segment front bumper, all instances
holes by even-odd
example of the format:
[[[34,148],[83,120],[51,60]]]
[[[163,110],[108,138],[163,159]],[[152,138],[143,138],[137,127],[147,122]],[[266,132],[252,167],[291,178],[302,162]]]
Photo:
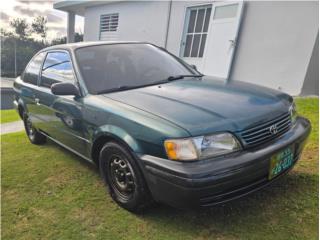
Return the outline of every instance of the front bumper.
[[[238,198],[262,188],[277,180],[281,176],[288,172],[290,168],[271,180],[268,180],[268,176],[270,157],[275,153],[289,146],[294,146],[294,165],[299,158],[311,129],[310,122],[306,119],[299,117],[295,125],[290,130],[280,137],[265,145],[220,157],[212,159],[190,162],[181,162],[158,158],[148,155],[141,155],[140,158],[142,165],[143,172],[152,195],[156,201],[162,202],[178,208],[201,207],[211,206]]]

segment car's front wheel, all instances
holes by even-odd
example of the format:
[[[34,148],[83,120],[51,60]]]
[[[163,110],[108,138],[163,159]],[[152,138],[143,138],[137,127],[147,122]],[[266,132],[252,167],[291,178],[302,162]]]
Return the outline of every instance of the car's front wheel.
[[[100,153],[99,160],[99,165],[101,174],[109,188],[110,194],[114,201],[118,203],[122,207],[130,211],[139,212],[143,210],[151,204],[152,200],[146,184],[141,172],[135,160],[127,149],[115,142],[110,142],[105,144]]]
[[[31,143],[41,145],[39,144],[44,144],[46,141],[46,137],[34,128],[34,127],[30,118],[27,113],[24,113],[23,116],[23,120],[25,128],[26,133]]]

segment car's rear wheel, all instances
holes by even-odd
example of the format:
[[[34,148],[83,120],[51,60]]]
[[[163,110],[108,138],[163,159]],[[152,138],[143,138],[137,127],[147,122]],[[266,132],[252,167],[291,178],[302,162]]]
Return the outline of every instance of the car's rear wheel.
[[[45,143],[46,141],[46,137],[34,128],[34,127],[30,118],[28,114],[24,113],[23,114],[23,120],[25,128],[26,133],[31,143],[40,145]]]
[[[114,201],[122,207],[130,211],[139,212],[147,208],[152,203],[152,199],[147,188],[146,183],[136,162],[128,150],[121,145],[115,142],[110,142],[105,144],[100,153],[99,160],[99,165],[101,174],[108,186],[110,194]]]

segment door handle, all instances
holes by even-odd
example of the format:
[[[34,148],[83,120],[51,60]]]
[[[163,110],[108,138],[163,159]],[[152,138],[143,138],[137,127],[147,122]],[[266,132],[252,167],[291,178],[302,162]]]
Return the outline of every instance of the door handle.
[[[35,98],[35,101],[36,105],[40,105],[40,101],[39,98]]]

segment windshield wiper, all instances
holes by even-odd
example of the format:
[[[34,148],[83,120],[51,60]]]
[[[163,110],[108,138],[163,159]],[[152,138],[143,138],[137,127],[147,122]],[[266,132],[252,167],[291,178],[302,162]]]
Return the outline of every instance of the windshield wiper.
[[[204,76],[200,74],[198,75],[191,74],[189,75],[181,75],[169,76],[167,79],[167,81],[172,81],[182,79],[186,77],[200,77]]]
[[[181,75],[169,76],[167,79],[153,82],[148,84],[142,85],[133,86],[127,85],[122,85],[118,87],[109,89],[102,90],[97,92],[96,94],[104,94],[113,92],[118,91],[122,91],[126,90],[133,89],[150,86],[167,83],[168,82],[176,80],[185,78],[186,77],[200,77],[205,76],[201,74],[197,75],[193,75],[189,74],[191,75]]]
[[[141,85],[132,86],[128,85],[123,85],[115,88],[107,89],[96,92],[96,94],[104,94],[118,91],[122,91],[127,90],[140,88],[145,87],[161,84],[166,83],[169,81],[167,80],[160,80],[162,81],[158,81],[147,84]]]
[[[96,94],[101,94],[108,93],[116,91],[121,91],[130,89],[135,88],[135,86],[124,85],[114,88],[102,90],[97,92]]]

